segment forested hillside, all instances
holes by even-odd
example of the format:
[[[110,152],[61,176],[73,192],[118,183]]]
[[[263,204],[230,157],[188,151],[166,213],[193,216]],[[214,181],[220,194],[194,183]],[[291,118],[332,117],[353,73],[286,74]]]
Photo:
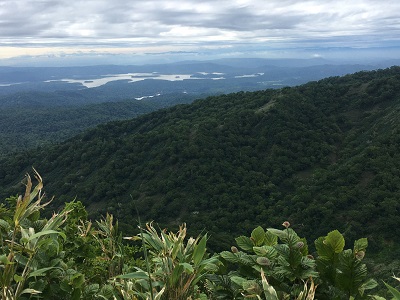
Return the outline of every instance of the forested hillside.
[[[338,228],[349,241],[361,236],[369,237],[371,250],[393,258],[399,248],[397,239],[400,235],[400,159],[398,150],[400,143],[400,67],[393,67],[385,70],[358,73],[342,77],[334,77],[296,87],[254,92],[243,92],[206,98],[187,105],[181,105],[147,114],[132,120],[105,124],[60,144],[3,158],[0,162],[0,181],[2,198],[15,193],[21,188],[17,180],[33,165],[44,178],[48,195],[56,195],[53,205],[57,207],[75,198],[84,202],[93,217],[112,212],[120,221],[120,225],[128,230],[136,225],[135,204],[143,220],[154,220],[171,228],[185,221],[193,232],[207,231],[213,238],[214,247],[226,248],[232,237],[252,230],[256,224],[263,226],[277,226],[287,219],[299,233],[312,239]]]
[[[111,121],[130,119],[149,112],[181,103],[191,103],[196,97],[187,95],[175,94],[167,94],[154,98],[150,98],[139,101],[134,99],[119,100],[113,102],[89,103],[83,104],[87,98],[81,99],[82,103],[74,103],[73,101],[80,98],[79,94],[72,93],[64,102],[60,92],[53,95],[46,93],[31,92],[18,94],[0,98],[0,156],[42,146],[61,142],[97,125]]]

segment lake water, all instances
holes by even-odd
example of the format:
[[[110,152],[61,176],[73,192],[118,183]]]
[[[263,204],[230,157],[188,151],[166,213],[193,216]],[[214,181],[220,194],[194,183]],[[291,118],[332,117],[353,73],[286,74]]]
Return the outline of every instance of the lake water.
[[[68,78],[57,80],[49,80],[45,82],[60,81],[71,83],[79,83],[88,88],[98,87],[112,81],[123,80],[127,80],[130,82],[134,82],[143,80],[148,79],[153,79],[173,81],[179,81],[191,79],[198,80],[205,78],[196,78],[195,75],[187,74],[170,74],[148,73],[129,73],[125,74],[120,74],[106,75],[101,78],[89,79],[91,78],[85,79],[72,79]],[[214,78],[206,78],[209,79],[216,80],[225,78],[221,77],[216,77]],[[222,73],[214,74],[220,76]]]

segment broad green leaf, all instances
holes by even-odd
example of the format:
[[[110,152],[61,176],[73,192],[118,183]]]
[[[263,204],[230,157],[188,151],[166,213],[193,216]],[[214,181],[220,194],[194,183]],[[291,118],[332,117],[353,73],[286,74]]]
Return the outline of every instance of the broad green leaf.
[[[143,271],[136,271],[138,272],[129,273],[117,276],[117,278],[126,279],[148,279],[149,277],[147,273]]]
[[[285,239],[287,237],[287,233],[285,231],[272,228],[268,228],[267,231],[268,232],[269,232],[274,235],[280,238],[281,239]]]
[[[6,230],[8,230],[10,228],[10,224],[6,221],[4,219],[0,219],[0,227]]]
[[[324,243],[328,245],[332,248],[335,253],[339,253],[343,251],[345,245],[345,241],[343,236],[338,230],[334,230],[334,231],[329,232],[324,241]]]
[[[71,278],[73,278],[72,283],[73,281],[74,288],[79,288],[84,284],[85,280],[84,275],[80,273],[78,273]]]
[[[261,247],[253,247],[253,250],[256,255],[271,258],[269,259],[276,257],[277,253],[277,252],[274,247],[270,246],[265,246],[265,245]]]
[[[17,274],[14,274],[14,281],[18,283],[23,281],[25,279],[23,277]]]
[[[229,279],[231,279],[231,281],[240,287],[242,287],[244,282],[247,281],[246,279],[238,276],[233,276]]]
[[[368,241],[367,238],[363,238],[356,240],[354,243],[354,253],[356,253],[360,251],[365,251],[365,249],[366,249],[368,245]]]
[[[220,253],[220,256],[224,259],[228,261],[228,262],[235,263],[239,262],[239,258],[234,253],[226,251],[224,251]]]
[[[186,273],[190,273],[189,274],[194,272],[194,270],[193,266],[188,263],[180,263],[180,266],[182,266],[186,272]]]
[[[266,256],[267,254],[267,249],[263,246],[261,247],[253,247],[253,250],[256,255],[261,256]]]
[[[60,289],[63,291],[68,292],[66,293],[71,293],[73,289],[72,288],[72,287],[67,280],[63,280],[59,285]]]
[[[277,244],[278,240],[278,237],[269,231],[266,231],[265,234],[265,245],[269,246],[273,246]]]
[[[355,259],[351,249],[347,249],[339,254],[339,263],[337,267],[338,271],[337,270],[336,281],[339,287],[344,290],[350,295],[354,295],[358,293],[358,289],[362,284],[365,280],[367,275],[367,270],[366,265]]]
[[[80,288],[75,288],[72,293],[71,296],[71,298],[69,299],[74,300],[79,300],[81,299],[82,291]]]
[[[317,250],[318,256],[324,259],[332,259],[335,253],[331,247],[325,243],[324,244],[325,238],[326,237],[320,237],[316,240],[315,241],[315,246]]]
[[[378,284],[375,280],[371,279],[369,279],[361,285],[358,289],[361,296],[363,296],[365,291],[365,290],[369,290],[375,288]]]
[[[263,245],[265,238],[265,232],[264,230],[260,225],[253,230],[251,234],[251,238],[255,246],[259,246]]]
[[[235,240],[237,244],[242,250],[247,251],[252,251],[254,245],[250,238],[245,236],[240,236],[237,238],[235,238]]]
[[[193,255],[193,261],[195,266],[198,266],[202,260],[206,251],[206,247],[207,235],[204,235],[202,239],[200,241],[195,247]]]
[[[99,284],[90,284],[84,288],[84,292],[86,296],[92,296],[96,294],[99,290]]]
[[[7,255],[0,255],[0,263],[4,264],[5,265],[10,263],[8,260],[8,259]]]
[[[114,289],[112,285],[108,284],[102,286],[100,291],[100,295],[104,297],[104,299],[111,299],[113,295],[113,291]]]

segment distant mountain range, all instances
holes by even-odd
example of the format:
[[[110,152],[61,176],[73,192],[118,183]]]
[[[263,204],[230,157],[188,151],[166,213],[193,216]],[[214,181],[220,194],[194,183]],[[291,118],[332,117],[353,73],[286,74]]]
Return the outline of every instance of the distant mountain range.
[[[139,97],[169,92],[204,93],[212,94],[233,92],[243,90],[255,90],[285,86],[291,86],[305,83],[311,80],[317,80],[330,76],[339,76],[363,70],[370,70],[393,65],[395,62],[385,62],[370,64],[339,64],[321,59],[275,59],[223,59],[211,61],[189,61],[167,64],[121,66],[117,65],[101,66],[73,67],[0,67],[0,95],[5,95],[25,91],[53,92],[63,90],[78,90],[82,93],[92,94],[81,90],[87,89],[85,84],[97,79],[111,78],[105,81],[101,92],[108,91],[108,100]],[[117,84],[108,84],[112,79],[117,80],[121,74],[142,74],[144,81],[151,81],[151,85],[138,81],[133,83],[126,79],[119,80]],[[183,74],[191,77],[191,79],[181,80],[174,78],[167,80],[153,80],[162,75],[173,75],[178,76]],[[118,93],[119,89],[124,89],[122,93]],[[0,99],[0,105],[4,100]]]
[[[127,119],[165,107],[188,102],[209,96],[241,91],[252,91],[298,85],[313,80],[319,80],[326,77],[342,75],[358,71],[375,69],[389,62],[362,65],[356,64],[339,64],[318,58],[314,59],[236,59],[232,58],[209,61],[184,61],[176,63],[128,66],[111,65],[103,66],[73,67],[0,67],[0,156],[7,153],[29,149],[51,143],[59,142],[96,125],[109,121]]]

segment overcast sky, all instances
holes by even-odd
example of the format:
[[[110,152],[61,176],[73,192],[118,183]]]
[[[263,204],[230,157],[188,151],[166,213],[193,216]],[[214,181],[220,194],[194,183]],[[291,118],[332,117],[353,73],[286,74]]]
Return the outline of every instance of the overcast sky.
[[[143,61],[177,59],[203,59],[225,57],[324,57],[328,58],[356,56],[360,58],[372,56],[386,56],[390,58],[400,58],[400,0],[237,0],[214,0],[210,1],[188,0],[0,0],[0,62],[15,61],[37,57],[34,59],[59,58],[70,59],[74,57],[82,60],[101,59],[117,62],[121,60]]]

